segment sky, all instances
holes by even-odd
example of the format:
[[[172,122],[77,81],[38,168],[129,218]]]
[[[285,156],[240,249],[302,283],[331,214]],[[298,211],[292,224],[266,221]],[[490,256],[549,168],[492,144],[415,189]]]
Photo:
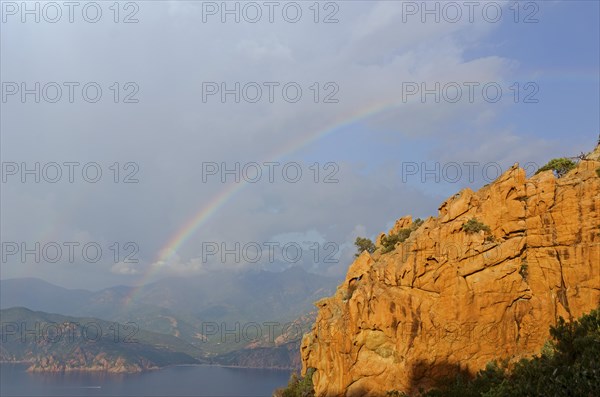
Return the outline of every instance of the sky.
[[[464,188],[478,189],[518,161],[530,174],[553,157],[576,156],[593,148],[600,132],[600,7],[597,1],[444,2],[386,1],[213,2],[179,1],[80,2],[72,9],[62,2],[13,2],[0,2],[1,148],[1,252],[0,278],[37,277],[62,286],[96,289],[119,284],[137,285],[172,276],[185,277],[214,271],[277,270],[299,265],[312,272],[343,277],[355,252],[353,241],[358,236],[376,237],[402,216],[433,217],[445,198]]]

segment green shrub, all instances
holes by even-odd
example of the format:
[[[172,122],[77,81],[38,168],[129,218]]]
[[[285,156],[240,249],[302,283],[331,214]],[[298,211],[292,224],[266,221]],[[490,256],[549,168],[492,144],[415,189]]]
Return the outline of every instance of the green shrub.
[[[401,243],[407,240],[411,236],[412,232],[418,229],[424,222],[422,219],[418,218],[407,228],[404,228],[399,230],[396,234],[388,235],[384,235],[381,240],[381,243],[383,247],[381,252],[384,254],[392,251],[395,247],[397,243]]]
[[[599,177],[600,177],[600,167],[596,169],[596,172]]]
[[[536,171],[536,174],[548,170],[552,170],[557,178],[560,178],[566,174],[571,170],[576,167],[576,163],[568,158],[556,158],[551,160],[545,165]]]
[[[314,367],[307,370],[306,376],[303,378],[294,373],[291,375],[290,379],[286,388],[276,390],[274,394],[275,397],[315,397],[314,389],[312,381],[312,377],[315,371]]]
[[[388,236],[382,236],[381,243],[383,247],[382,253],[387,253],[393,250],[396,244],[404,242],[411,234],[411,230],[407,228],[399,230],[397,234],[393,234]]]
[[[490,234],[488,234],[485,238],[485,242],[487,242],[492,243],[496,241],[496,239],[494,235]]]
[[[372,240],[365,238],[361,237],[357,237],[354,243],[354,244],[357,248],[357,252],[355,253],[355,257],[358,257],[364,251],[368,251],[366,252],[372,253],[375,251],[376,247]]]
[[[491,233],[490,227],[486,225],[475,218],[472,218],[463,224],[461,230],[462,230],[468,234],[479,233],[477,232],[483,231],[487,233]]]

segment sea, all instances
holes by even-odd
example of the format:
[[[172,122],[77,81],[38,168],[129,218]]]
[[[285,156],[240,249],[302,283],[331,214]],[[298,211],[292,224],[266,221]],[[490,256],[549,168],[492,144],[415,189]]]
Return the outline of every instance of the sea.
[[[275,389],[286,386],[291,372],[286,370],[254,369],[200,365],[176,366],[135,374],[112,374],[91,372],[43,373],[27,373],[26,365],[1,363],[0,368],[0,397],[15,396],[127,396],[162,396],[177,397],[181,396],[232,397],[270,397]]]

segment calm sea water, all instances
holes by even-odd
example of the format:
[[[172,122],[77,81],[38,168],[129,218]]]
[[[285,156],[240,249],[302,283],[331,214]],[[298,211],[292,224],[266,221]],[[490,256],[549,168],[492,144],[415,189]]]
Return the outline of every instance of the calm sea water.
[[[25,365],[0,364],[0,396],[147,396],[208,396],[212,397],[221,396],[241,397],[270,396],[275,389],[286,385],[290,375],[290,371],[276,370],[230,368],[208,366],[181,366],[165,368],[160,370],[130,375],[119,375],[92,373],[36,374],[27,373]]]

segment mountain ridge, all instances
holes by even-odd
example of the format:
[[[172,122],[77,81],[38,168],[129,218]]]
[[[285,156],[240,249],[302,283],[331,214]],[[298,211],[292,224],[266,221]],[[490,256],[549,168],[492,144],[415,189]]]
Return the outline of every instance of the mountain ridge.
[[[142,329],[177,337],[205,352],[208,360],[217,364],[223,360],[228,365],[250,366],[266,368],[299,368],[299,346],[301,334],[285,340],[294,344],[293,348],[283,348],[281,344],[259,338],[255,340],[249,337],[223,339],[222,328],[235,329],[251,323],[260,324],[263,337],[270,330],[263,323],[277,323],[275,338],[280,337],[285,324],[295,321],[313,308],[312,302],[333,292],[338,280],[307,272],[299,267],[280,272],[270,272],[262,270],[240,273],[234,276],[224,272],[210,277],[202,276],[184,279],[178,278],[166,278],[137,289],[135,296],[131,298],[132,287],[117,286],[94,291],[66,289],[39,279],[9,279],[0,281],[1,309],[20,305],[32,310],[78,317],[92,317],[120,323],[134,322]],[[217,327],[216,331],[206,336],[205,328]],[[310,324],[303,322],[303,331],[308,331]],[[277,360],[272,359],[269,354],[276,356]]]

